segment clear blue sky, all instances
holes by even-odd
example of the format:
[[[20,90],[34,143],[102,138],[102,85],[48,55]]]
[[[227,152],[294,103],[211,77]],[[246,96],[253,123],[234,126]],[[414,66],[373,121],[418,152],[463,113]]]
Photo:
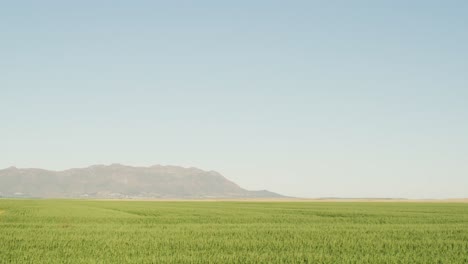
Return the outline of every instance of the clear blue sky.
[[[292,196],[390,197],[429,198],[468,197],[468,1],[48,1],[6,1],[0,7],[0,168],[11,166],[56,169],[113,163],[133,165],[171,164],[215,170],[248,189],[267,189]]]

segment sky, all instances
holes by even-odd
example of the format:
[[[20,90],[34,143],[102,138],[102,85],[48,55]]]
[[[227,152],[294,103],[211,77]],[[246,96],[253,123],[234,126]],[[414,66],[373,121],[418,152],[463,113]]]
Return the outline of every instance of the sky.
[[[357,197],[456,198],[468,196],[468,1],[206,1],[45,1],[4,1],[0,7],[0,167],[40,168],[58,170],[101,164],[119,163],[133,166],[176,165],[217,171],[244,188],[253,190],[266,189],[290,196],[309,197]]]

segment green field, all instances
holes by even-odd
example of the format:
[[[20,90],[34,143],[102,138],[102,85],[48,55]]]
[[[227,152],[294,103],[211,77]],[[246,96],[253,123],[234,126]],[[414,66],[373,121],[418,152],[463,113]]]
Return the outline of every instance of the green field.
[[[468,263],[468,204],[449,203],[330,203],[308,202],[166,202],[120,201],[56,200],[0,200],[0,263]]]

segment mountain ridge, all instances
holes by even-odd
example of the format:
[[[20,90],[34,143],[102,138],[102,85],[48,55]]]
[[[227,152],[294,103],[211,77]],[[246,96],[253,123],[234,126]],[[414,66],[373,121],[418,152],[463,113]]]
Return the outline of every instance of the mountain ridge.
[[[22,168],[10,167],[0,171],[0,197],[26,197],[49,198],[184,198],[280,198],[284,196],[266,190],[250,191],[242,188],[216,171],[207,171],[193,167],[188,168],[170,165],[153,165],[148,167],[123,165],[116,163],[108,165],[99,164],[81,168],[73,168],[62,170],[49,170],[38,168]]]

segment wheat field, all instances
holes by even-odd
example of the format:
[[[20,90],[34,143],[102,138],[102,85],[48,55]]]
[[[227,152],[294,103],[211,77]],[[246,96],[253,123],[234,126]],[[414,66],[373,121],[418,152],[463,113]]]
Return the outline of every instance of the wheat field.
[[[468,205],[460,203],[401,203],[271,202],[132,201],[54,200],[4,200],[0,201],[0,263],[468,263]]]

